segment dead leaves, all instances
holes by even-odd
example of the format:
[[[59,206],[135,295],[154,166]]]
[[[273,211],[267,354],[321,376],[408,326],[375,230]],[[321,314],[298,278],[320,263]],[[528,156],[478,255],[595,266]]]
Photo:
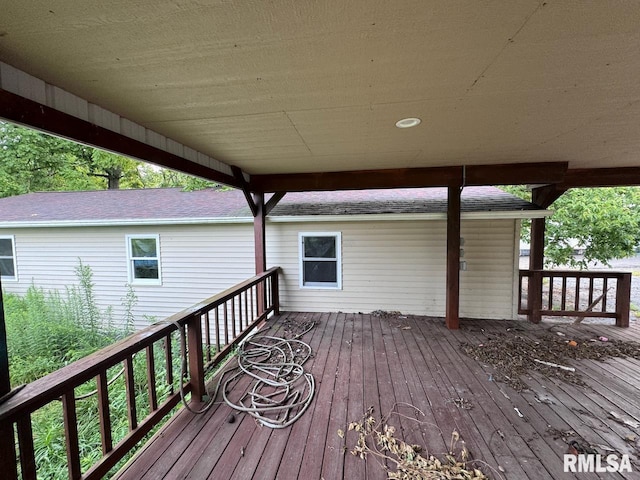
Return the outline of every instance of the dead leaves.
[[[419,445],[407,443],[396,437],[396,427],[387,423],[388,416],[383,418],[378,422],[372,415],[371,408],[359,422],[351,422],[348,426],[348,431],[354,431],[358,434],[356,442],[349,453],[364,460],[370,455],[376,458],[381,468],[385,469],[389,479],[404,480],[485,480],[489,478],[479,469],[469,467],[470,455],[466,447],[458,448],[457,444],[461,440],[458,431],[452,432],[450,447],[450,451],[439,458],[434,455],[430,455]],[[338,437],[345,438],[344,430],[338,430]],[[389,468],[386,464],[395,465],[395,468]]]
[[[536,339],[519,335],[499,335],[480,344],[474,345],[467,343],[461,344],[461,348],[466,354],[479,361],[492,365],[498,371],[493,378],[508,384],[517,391],[526,390],[528,387],[522,378],[530,371],[537,371],[548,377],[552,377],[578,385],[585,385],[579,374],[564,365],[572,359],[581,359],[604,360],[611,357],[625,357],[640,358],[640,345],[632,342],[610,341],[606,343],[585,341],[579,341],[575,347],[569,347],[566,340],[556,335],[545,334]]]

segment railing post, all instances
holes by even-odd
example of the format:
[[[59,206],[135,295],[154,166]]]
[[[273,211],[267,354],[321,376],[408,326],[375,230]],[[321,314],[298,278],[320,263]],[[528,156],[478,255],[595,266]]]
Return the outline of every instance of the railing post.
[[[187,324],[188,358],[190,381],[192,388],[192,398],[196,398],[199,403],[203,398],[206,392],[205,388],[202,339],[201,314],[196,313],[190,317]]]
[[[275,315],[280,315],[279,294],[279,273],[277,269],[272,275],[272,299],[273,311]]]
[[[531,270],[531,273],[529,277],[528,288],[528,317],[529,321],[538,324],[541,320],[542,298],[542,270]]]
[[[616,296],[616,326],[621,327],[629,327],[630,309],[631,283],[632,277],[632,273],[622,273],[618,278]]]
[[[14,438],[15,438],[14,430],[12,424],[9,422],[0,422],[0,458],[2,458],[2,468],[0,468],[0,479],[5,480],[18,480],[17,463],[17,458]]]
[[[3,460],[3,468],[0,468],[0,479],[9,479],[13,480],[18,478],[17,467],[17,458],[14,438],[15,438],[13,426],[10,422],[0,422],[0,456]],[[11,391],[9,371],[7,342],[3,300],[2,295],[2,287],[0,282],[0,398],[7,394]]]

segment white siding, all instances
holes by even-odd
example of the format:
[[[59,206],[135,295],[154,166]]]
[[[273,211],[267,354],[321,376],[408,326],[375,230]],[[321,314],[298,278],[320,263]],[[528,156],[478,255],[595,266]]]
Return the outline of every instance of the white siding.
[[[292,223],[267,222],[267,257],[269,266],[281,265],[281,299],[283,310],[298,311],[317,311],[370,312],[375,310],[398,311],[409,314],[445,316],[446,223],[442,221],[383,221]],[[93,269],[96,298],[101,308],[114,307],[114,321],[121,321],[123,312],[122,300],[126,293],[127,273],[126,234],[158,234],[160,238],[162,285],[135,286],[138,302],[134,312],[138,328],[149,323],[147,316],[160,320],[248,278],[254,274],[253,245],[253,229],[251,224],[211,224],[205,225],[118,227],[91,227],[2,229],[3,234],[14,234],[19,282],[3,282],[4,291],[23,294],[31,284],[64,293],[66,286],[78,284],[74,271],[79,258]],[[516,220],[462,220],[462,233],[467,271],[461,272],[461,316],[480,318],[514,318]],[[299,288],[299,259],[298,232],[342,232],[343,285],[341,290]]]
[[[398,311],[409,314],[444,316],[445,309],[446,245],[446,221],[395,221],[383,222],[270,223],[267,232],[267,257],[270,265],[280,265],[283,269],[281,281],[281,300],[284,310],[307,311],[320,311],[369,312],[375,310]],[[462,235],[465,240],[464,259],[467,263],[467,271],[461,272],[461,316],[481,318],[513,318],[514,246],[515,220],[470,220],[462,222]],[[300,289],[298,275],[299,250],[298,235],[299,231],[312,232],[342,232],[343,285],[341,290]]]
[[[138,298],[134,312],[138,328],[147,324],[152,316],[155,321],[169,316],[252,276],[254,272],[252,225],[230,224],[224,225],[192,226],[50,228],[15,229],[16,255],[20,282],[3,282],[3,290],[23,294],[33,284],[46,290],[57,290],[64,294],[65,287],[79,283],[74,272],[79,258],[92,268],[96,300],[101,308],[113,307],[114,321],[121,321],[123,313],[122,299],[126,293],[127,275],[126,234],[160,234],[162,285],[136,285],[134,289]]]

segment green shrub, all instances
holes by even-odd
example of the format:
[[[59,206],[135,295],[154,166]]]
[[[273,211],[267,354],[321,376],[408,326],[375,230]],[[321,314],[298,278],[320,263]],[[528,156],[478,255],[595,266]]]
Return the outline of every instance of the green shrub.
[[[134,319],[132,312],[137,300],[133,287],[127,284],[127,292],[122,301],[125,311],[122,328],[114,328],[110,308],[102,311],[97,307],[93,291],[92,270],[80,261],[76,271],[79,284],[66,287],[64,294],[55,291],[47,292],[32,285],[23,297],[13,294],[4,294],[4,300],[11,383],[14,387],[37,379],[119,340],[132,332]],[[55,401],[32,413],[32,423],[35,457],[39,478],[55,479],[68,477],[61,402]],[[75,389],[81,464],[83,472],[99,460],[102,454],[97,396],[93,393],[97,387],[94,379]],[[114,444],[128,434],[128,409],[123,375],[118,376],[122,366],[114,366],[107,373],[108,379],[115,379],[108,388],[112,433]],[[163,351],[160,347],[154,349],[158,403],[162,403],[177,386],[179,375],[179,346],[174,338],[173,353],[173,386],[167,385]],[[136,403],[138,420],[142,419],[150,412],[147,386],[146,355],[144,351],[135,355],[133,360]],[[122,464],[134,453],[132,452],[118,464]],[[86,398],[80,399],[84,394],[89,394]]]

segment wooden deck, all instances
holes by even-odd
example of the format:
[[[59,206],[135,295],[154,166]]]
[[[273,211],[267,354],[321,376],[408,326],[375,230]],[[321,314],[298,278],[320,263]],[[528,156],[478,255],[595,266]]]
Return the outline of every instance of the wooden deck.
[[[119,473],[118,479],[318,479],[385,479],[386,475],[372,457],[364,461],[344,451],[345,441],[336,434],[340,428],[346,431],[349,422],[358,421],[371,405],[377,418],[395,408],[410,417],[417,417],[414,410],[402,405],[411,403],[425,415],[418,415],[422,423],[395,415],[388,421],[398,427],[396,436],[436,454],[447,452],[453,430],[459,431],[473,457],[490,478],[521,479],[607,478],[640,478],[639,445],[640,428],[625,425],[623,421],[640,422],[640,361],[631,359],[575,360],[568,363],[579,371],[585,384],[580,386],[545,377],[536,372],[525,377],[530,390],[520,393],[503,383],[492,381],[496,370],[467,356],[460,348],[461,341],[477,345],[494,338],[533,337],[560,331],[568,338],[585,339],[601,336],[640,342],[640,326],[634,321],[628,329],[597,325],[531,324],[520,321],[463,320],[459,331],[446,330],[442,318],[334,314],[287,313],[269,322],[268,335],[276,335],[286,322],[317,320],[317,326],[302,338],[313,347],[313,355],[304,367],[315,376],[317,391],[310,408],[293,426],[278,430],[258,426],[247,414],[235,414],[236,422],[228,423],[231,408],[220,402],[202,416],[181,411],[145,447],[142,452]],[[633,473],[563,473],[563,456],[571,439],[596,446],[600,453],[631,454]],[[349,449],[353,447],[355,433],[350,431],[345,438]],[[610,411],[620,415],[620,420],[611,419]]]

